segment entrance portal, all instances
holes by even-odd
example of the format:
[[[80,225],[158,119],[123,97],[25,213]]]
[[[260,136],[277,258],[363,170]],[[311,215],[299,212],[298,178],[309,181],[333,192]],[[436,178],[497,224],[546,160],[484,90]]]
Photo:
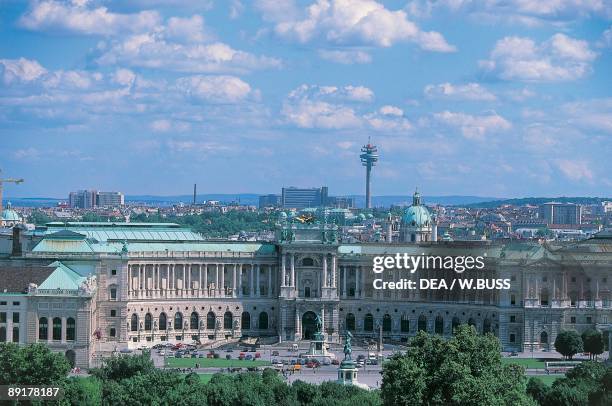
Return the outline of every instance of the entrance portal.
[[[309,311],[303,314],[302,321],[302,338],[308,340],[312,340],[317,329],[316,324],[316,315],[313,311]]]

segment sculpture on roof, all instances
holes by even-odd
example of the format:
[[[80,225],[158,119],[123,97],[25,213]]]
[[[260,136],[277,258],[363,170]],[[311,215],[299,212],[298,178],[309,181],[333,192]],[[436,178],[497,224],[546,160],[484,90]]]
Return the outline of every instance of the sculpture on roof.
[[[345,360],[351,360],[352,348],[351,342],[352,338],[353,337],[349,330],[346,331],[344,349],[343,351],[345,355]]]

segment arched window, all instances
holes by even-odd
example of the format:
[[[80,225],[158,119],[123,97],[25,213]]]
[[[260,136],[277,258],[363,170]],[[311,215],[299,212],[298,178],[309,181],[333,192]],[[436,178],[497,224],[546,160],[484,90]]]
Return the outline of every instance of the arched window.
[[[18,343],[19,341],[19,328],[18,326],[14,326],[13,329],[12,341],[15,343]]]
[[[383,317],[383,331],[386,332],[390,332],[392,327],[392,320],[390,315],[389,314],[385,314]]]
[[[468,325],[470,326],[474,326],[475,328],[476,324],[476,323],[474,319],[473,318],[469,318],[468,321]]]
[[[434,328],[435,334],[443,335],[444,333],[444,322],[442,316],[438,315],[435,320],[435,324]]]
[[[66,333],[66,340],[70,341],[74,341],[76,336],[76,326],[75,319],[71,317],[70,316],[67,320]]]
[[[167,330],[167,318],[166,314],[162,312],[159,317],[159,329],[163,331]]]
[[[311,258],[304,258],[302,261],[302,266],[314,266],[314,260]]]
[[[46,317],[41,317],[39,320],[39,328],[38,339],[41,340],[45,340],[45,342],[48,338],[48,321]]]
[[[145,331],[151,331],[152,329],[152,317],[150,313],[147,313],[145,316],[144,327]]]
[[[0,342],[6,342],[6,335],[7,335],[6,331],[6,327],[2,326],[0,326]]]
[[[404,315],[403,315],[400,322],[400,332],[404,333],[408,333],[410,329],[410,322],[408,316]]]
[[[226,311],[224,314],[224,319],[223,323],[224,329],[228,330],[232,329],[232,325],[233,317],[232,313],[230,311]]]
[[[348,313],[346,317],[346,330],[351,331],[355,331],[355,315],[352,313]]]
[[[251,328],[250,323],[250,314],[247,312],[243,312],[241,316],[241,329],[244,330],[248,330]]]
[[[197,330],[199,327],[199,317],[198,313],[194,311],[194,312],[191,313],[190,318],[190,329],[195,330]]]
[[[373,331],[374,329],[374,322],[373,315],[369,313],[365,315],[364,322],[364,331]]]
[[[484,320],[483,325],[483,334],[486,334],[492,332],[491,327],[491,320],[487,318],[487,319]]]
[[[175,330],[179,330],[183,329],[183,317],[182,313],[178,312],[176,314],[175,312],[174,323],[174,328]]]
[[[259,329],[268,329],[268,316],[267,312],[261,312],[259,315]]]
[[[137,331],[138,331],[138,315],[134,313],[131,317],[130,328],[130,330],[134,332]]]
[[[216,318],[215,314],[211,311],[210,310],[207,314],[206,328],[210,330],[214,330],[215,328],[215,324]]]
[[[548,344],[548,335],[546,331],[543,331],[540,335],[540,343],[543,344]]]
[[[547,290],[543,288],[540,294],[540,305],[543,306],[548,306],[549,304],[549,295]]]
[[[422,315],[418,317],[417,331],[427,331],[427,320],[425,315]]]
[[[452,322],[452,331],[454,335],[456,333],[456,329],[461,323],[460,319],[457,317],[453,317]]]
[[[53,340],[57,340],[57,341],[61,340],[62,330],[62,322],[60,318],[56,317],[57,318],[53,318],[53,329],[52,336]]]

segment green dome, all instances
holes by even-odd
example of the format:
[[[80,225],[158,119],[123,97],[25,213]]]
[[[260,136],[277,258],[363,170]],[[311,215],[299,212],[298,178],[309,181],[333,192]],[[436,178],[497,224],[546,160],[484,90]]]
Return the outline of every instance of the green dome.
[[[416,191],[413,196],[413,205],[407,208],[404,212],[402,218],[402,223],[411,226],[417,227],[430,226],[432,222],[431,216],[428,210],[425,206],[421,205],[420,195],[418,191]]]
[[[2,211],[2,220],[5,221],[17,222],[21,221],[21,219],[17,212],[11,209],[11,205],[9,202],[6,209]]]
[[[408,225],[420,227],[427,226],[431,225],[431,216],[429,212],[426,207],[418,205],[420,206],[410,206],[405,210],[402,218],[402,222]]]

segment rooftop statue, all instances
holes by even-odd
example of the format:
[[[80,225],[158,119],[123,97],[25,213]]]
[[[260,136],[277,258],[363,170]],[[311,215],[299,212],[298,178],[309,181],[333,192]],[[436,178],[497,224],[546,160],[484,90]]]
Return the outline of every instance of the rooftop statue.
[[[321,333],[322,331],[322,321],[319,315],[317,313],[316,316],[315,320],[316,326],[317,329],[316,332]]]

